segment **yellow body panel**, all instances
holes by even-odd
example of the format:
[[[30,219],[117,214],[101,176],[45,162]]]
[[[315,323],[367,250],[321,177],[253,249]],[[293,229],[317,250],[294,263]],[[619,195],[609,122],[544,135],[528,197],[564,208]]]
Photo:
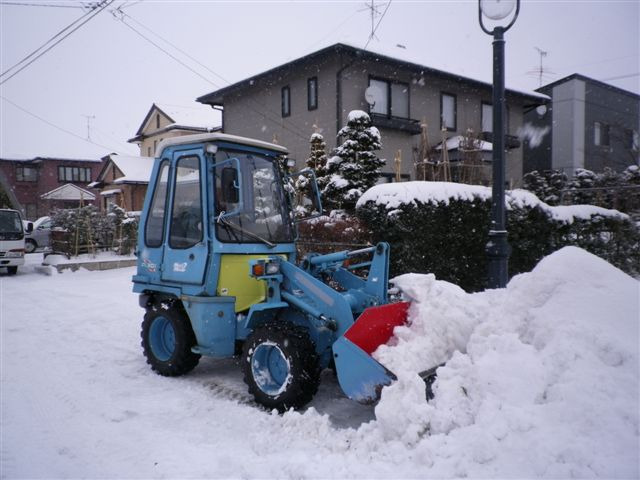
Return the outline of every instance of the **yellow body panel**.
[[[267,259],[268,255],[260,254],[254,255],[232,254],[226,254],[221,256],[221,263],[217,289],[218,296],[231,296],[236,297],[235,308],[235,312],[240,312],[246,310],[256,303],[263,302],[266,297],[266,282],[263,280],[258,280],[250,276],[249,261],[257,259]]]

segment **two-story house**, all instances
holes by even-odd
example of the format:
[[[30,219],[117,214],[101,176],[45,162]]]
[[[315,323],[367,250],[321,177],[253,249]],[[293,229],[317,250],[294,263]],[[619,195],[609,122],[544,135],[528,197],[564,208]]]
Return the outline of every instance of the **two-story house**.
[[[218,117],[220,116],[207,107],[196,103],[190,106],[184,106],[168,104],[158,104],[154,103],[148,111],[134,137],[127,142],[137,144],[140,149],[140,156],[155,157],[157,146],[163,139],[186,135],[211,132],[220,130]]]
[[[383,149],[378,155],[387,160],[385,173],[389,180],[399,175],[402,179],[416,178],[415,165],[420,159],[425,136],[432,147],[453,137],[465,136],[470,129],[483,139],[482,157],[486,167],[491,161],[486,152],[491,140],[492,88],[490,84],[402,59],[338,43],[200,97],[196,100],[222,110],[222,129],[226,133],[248,136],[285,145],[300,165],[309,155],[309,139],[312,133],[322,133],[330,149],[338,145],[337,132],[344,125],[351,110],[366,110],[382,134]],[[506,90],[508,125],[507,133],[515,136],[522,124],[523,112],[549,100],[544,94]],[[520,142],[509,136],[507,160],[507,180],[517,185],[522,179],[523,157]],[[486,168],[485,182],[490,176],[490,168]]]
[[[80,159],[37,157],[28,158],[0,158],[0,184],[11,202],[13,208],[21,210],[26,219],[33,220],[49,214],[52,208],[76,208],[80,203],[89,204],[95,203],[95,195],[86,188],[96,178],[101,166],[101,159]]]
[[[525,147],[525,173],[534,170],[542,171],[561,169],[570,177],[578,167],[600,172],[606,167],[620,171],[633,164],[638,165],[639,157],[640,105],[640,95],[619,88],[578,74],[574,74],[539,88],[538,91],[552,97],[548,108],[533,110],[526,114],[525,121],[543,134],[537,142],[526,142]]]

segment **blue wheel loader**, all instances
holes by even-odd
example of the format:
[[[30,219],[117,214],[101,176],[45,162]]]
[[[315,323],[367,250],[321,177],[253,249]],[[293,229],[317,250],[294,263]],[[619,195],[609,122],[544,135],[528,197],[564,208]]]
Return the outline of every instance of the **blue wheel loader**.
[[[408,303],[388,303],[389,246],[386,242],[358,250],[324,254],[312,254],[296,259],[296,196],[292,189],[300,175],[305,175],[312,194],[304,198],[306,210],[322,211],[312,171],[287,174],[287,150],[281,146],[226,134],[213,133],[168,139],[160,143],[140,221],[137,251],[137,271],[132,280],[142,308],[146,311],[142,325],[142,347],[148,363],[160,376],[184,375],[196,367],[202,355],[225,358],[239,354],[246,384],[257,403],[280,412],[307,404],[317,391],[321,369],[334,367],[340,385],[347,396],[364,404],[378,400],[381,388],[395,380],[394,374],[371,357],[372,352],[391,337],[394,327],[406,322]]]

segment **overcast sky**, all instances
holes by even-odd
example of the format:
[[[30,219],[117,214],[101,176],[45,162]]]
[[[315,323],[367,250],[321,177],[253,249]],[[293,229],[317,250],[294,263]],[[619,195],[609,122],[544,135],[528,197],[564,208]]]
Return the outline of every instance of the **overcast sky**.
[[[138,154],[138,147],[126,141],[133,137],[152,103],[192,106],[197,97],[341,40],[364,48],[371,30],[371,15],[364,0],[331,2],[283,1],[242,2],[145,0],[116,1],[14,77],[2,76],[0,90],[0,156],[61,156],[71,158],[96,158],[111,152]],[[576,72],[640,94],[640,1],[522,1],[520,16],[506,36],[507,87],[531,90],[538,88],[539,49],[548,52],[543,61],[543,85]],[[394,51],[421,64],[488,81],[491,77],[491,38],[482,32],[477,21],[477,1],[419,1],[379,0],[374,24],[379,24],[369,49]],[[89,2],[45,0],[0,0],[0,66],[3,73],[88,11],[78,8],[60,8]],[[123,19],[140,33],[126,26],[113,11],[119,6],[127,16]],[[54,6],[15,6],[19,2]],[[141,37],[141,33],[156,43],[165,53]],[[90,143],[87,138],[87,115],[90,119]],[[187,64],[194,72],[177,62],[172,56]]]

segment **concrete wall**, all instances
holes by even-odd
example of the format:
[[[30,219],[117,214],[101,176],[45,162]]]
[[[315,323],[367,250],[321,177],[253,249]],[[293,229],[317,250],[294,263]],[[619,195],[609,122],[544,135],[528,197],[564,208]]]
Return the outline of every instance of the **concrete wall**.
[[[297,71],[288,71],[256,81],[252,86],[235,95],[231,94],[225,98],[223,124],[225,133],[240,135],[280,144],[288,148],[292,157],[302,166],[309,153],[309,141],[311,134],[316,132],[323,135],[329,149],[335,146],[336,128],[336,73],[338,66],[337,60],[328,60],[319,64],[308,64]],[[318,77],[318,108],[314,110],[307,110],[307,80],[313,77]],[[291,113],[289,117],[282,117],[281,106],[281,91],[284,86],[290,87]]]
[[[626,143],[625,131],[630,130],[640,131],[640,100],[631,94],[626,94],[617,90],[608,89],[601,85],[593,83],[586,83],[585,100],[586,107],[584,128],[585,134],[585,168],[595,171],[602,171],[605,166],[620,171],[633,164],[638,164],[638,152],[632,153]],[[597,146],[594,142],[594,125],[596,121],[609,126],[610,146]]]
[[[620,171],[633,164],[638,164],[638,152],[630,149],[628,132],[640,131],[640,100],[637,95],[584,77],[576,76],[556,85],[551,85],[540,90],[553,98],[548,112],[542,116],[533,111],[526,114],[526,121],[536,127],[550,129],[550,134],[545,137],[541,145],[537,147],[526,146],[525,171],[557,169],[562,169],[569,177],[573,176],[576,168],[584,168],[601,173],[605,167]],[[594,129],[595,121],[609,126],[610,145],[594,145]]]

